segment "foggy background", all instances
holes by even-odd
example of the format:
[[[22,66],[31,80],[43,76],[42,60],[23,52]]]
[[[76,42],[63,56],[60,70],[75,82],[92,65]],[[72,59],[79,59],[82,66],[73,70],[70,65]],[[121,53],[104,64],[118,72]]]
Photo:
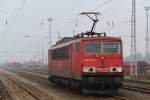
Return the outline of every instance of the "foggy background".
[[[96,28],[96,32],[106,32],[108,36],[118,36],[122,37],[123,41],[123,48],[125,57],[130,55],[130,40],[131,26],[130,22],[131,18],[131,8],[132,0],[0,0],[0,63],[11,61],[28,61],[33,60],[37,61],[41,59],[42,51],[42,47],[44,52],[44,58],[46,61],[47,50],[49,47],[48,43],[49,35],[49,23],[46,18],[51,18],[54,20],[52,21],[51,40],[53,45],[58,39],[58,31],[61,37],[68,36],[72,36],[77,33],[84,32],[90,30],[92,23],[87,17],[83,16],[77,16],[80,12],[87,11],[94,11],[101,12],[102,16],[98,16],[100,20]],[[144,56],[145,52],[145,16],[145,12],[144,7],[150,5],[150,0],[136,0],[137,16],[136,15],[137,21],[137,52],[141,52]],[[77,26],[76,24],[77,21]]]

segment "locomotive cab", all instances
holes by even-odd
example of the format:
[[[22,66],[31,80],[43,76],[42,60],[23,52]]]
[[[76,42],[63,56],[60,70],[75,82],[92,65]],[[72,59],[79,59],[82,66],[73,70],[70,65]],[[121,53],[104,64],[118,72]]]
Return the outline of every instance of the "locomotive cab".
[[[117,92],[119,88],[122,84],[123,78],[123,63],[122,46],[122,42],[120,38],[107,37],[103,36],[105,37],[94,37],[86,38],[82,39],[81,46],[82,59],[82,82],[83,92],[95,91],[98,93],[112,93]],[[96,91],[97,90],[99,91]]]
[[[122,54],[121,45],[121,41],[114,42],[110,41],[106,41],[104,42],[103,40],[99,41],[92,41],[94,40],[90,41],[90,40],[88,41],[84,41],[83,44],[83,72],[86,73],[99,73],[103,74],[114,73],[122,73]]]

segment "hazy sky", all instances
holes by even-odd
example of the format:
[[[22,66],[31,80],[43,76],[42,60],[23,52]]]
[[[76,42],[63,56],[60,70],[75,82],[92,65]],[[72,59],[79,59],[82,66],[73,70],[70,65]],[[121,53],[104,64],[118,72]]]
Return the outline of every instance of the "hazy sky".
[[[52,43],[54,44],[56,41],[58,36],[57,33],[60,33],[61,37],[66,36],[72,36],[75,31],[77,33],[86,31],[90,29],[91,25],[91,21],[84,16],[77,16],[80,12],[87,11],[97,11],[102,13],[102,16],[99,16],[100,20],[96,28],[96,32],[107,32],[107,36],[121,36],[123,40],[124,48],[124,56],[128,56],[130,53],[130,30],[131,8],[131,4],[132,0],[0,0],[0,62],[9,61],[24,61],[22,60],[28,61],[32,59],[36,59],[36,60],[40,58],[42,53],[42,44],[44,47],[44,53],[46,56],[46,50],[48,47],[48,23],[47,18],[49,17],[53,19],[52,24]],[[145,35],[145,15],[144,6],[150,6],[150,0],[136,0],[137,12],[137,52],[142,52],[144,55],[145,49],[145,39],[144,41]],[[76,28],[76,18],[78,23]],[[31,36],[27,38],[25,36]]]

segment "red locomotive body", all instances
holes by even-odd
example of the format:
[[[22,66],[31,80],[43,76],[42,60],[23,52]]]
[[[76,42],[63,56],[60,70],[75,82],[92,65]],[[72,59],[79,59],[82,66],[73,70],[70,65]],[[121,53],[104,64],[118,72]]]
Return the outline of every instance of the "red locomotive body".
[[[50,48],[49,51],[48,55],[49,59],[48,61],[49,75],[49,79],[50,81],[58,84],[58,83],[70,86],[72,87],[81,88],[83,92],[102,93],[108,93],[117,92],[122,83],[123,79],[123,59],[122,46],[122,42],[120,38],[112,37],[101,36],[100,33],[95,33],[93,34],[98,36],[94,37],[92,34],[92,37],[83,37],[85,36],[74,37],[70,38],[68,42],[63,40]]]

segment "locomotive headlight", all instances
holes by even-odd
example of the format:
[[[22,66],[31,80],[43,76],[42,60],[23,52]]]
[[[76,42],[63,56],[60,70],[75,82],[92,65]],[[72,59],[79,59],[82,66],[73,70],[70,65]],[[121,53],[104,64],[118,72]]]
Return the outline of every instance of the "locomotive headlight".
[[[110,67],[110,72],[122,72],[122,67]]]
[[[119,67],[117,68],[118,72],[122,72],[122,67]]]
[[[96,68],[94,67],[83,67],[83,72],[88,73],[95,73],[96,72]]]

